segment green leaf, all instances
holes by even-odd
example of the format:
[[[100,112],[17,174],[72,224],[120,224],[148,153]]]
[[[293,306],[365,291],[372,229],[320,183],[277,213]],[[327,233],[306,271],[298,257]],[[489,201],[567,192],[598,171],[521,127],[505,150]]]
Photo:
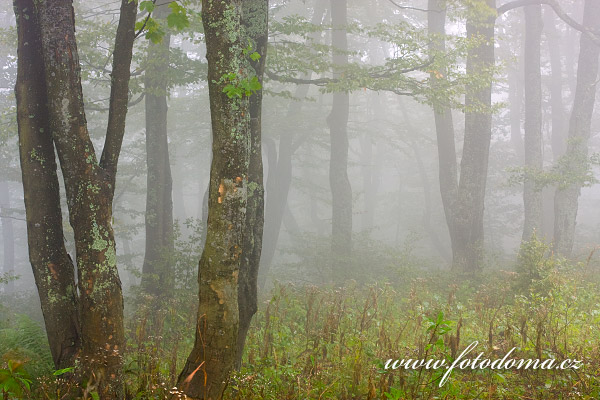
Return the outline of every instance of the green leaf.
[[[258,52],[254,52],[250,54],[250,58],[254,61],[260,60],[261,56]]]
[[[146,11],[149,13],[153,12],[155,8],[155,5],[153,1],[150,1],[146,0],[141,2],[140,3],[139,7],[140,11]]]
[[[170,28],[175,28],[178,30],[183,30],[189,26],[189,20],[187,14],[186,9],[175,2],[169,3],[169,8],[171,8],[171,12],[167,18],[167,23]]]
[[[68,373],[74,370],[74,367],[69,367],[67,368],[59,369],[53,372],[54,377],[55,376],[59,376],[62,375],[66,373]]]

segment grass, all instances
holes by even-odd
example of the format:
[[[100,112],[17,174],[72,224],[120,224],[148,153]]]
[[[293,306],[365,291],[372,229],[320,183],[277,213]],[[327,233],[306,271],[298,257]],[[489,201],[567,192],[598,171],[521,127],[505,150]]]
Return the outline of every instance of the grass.
[[[277,284],[261,303],[248,337],[243,369],[233,375],[225,395],[226,400],[278,399],[600,399],[600,269],[586,264],[570,264],[552,257],[541,243],[533,242],[523,247],[516,271],[489,271],[466,278],[446,271],[428,272],[407,269],[370,286],[349,281],[344,287]],[[128,391],[132,399],[158,399],[167,398],[193,342],[196,299],[188,287],[156,312],[146,307],[150,302],[142,298],[130,298],[126,326],[128,341],[125,364]],[[31,390],[18,397],[57,399],[65,393],[65,381],[51,374],[42,329],[33,329],[30,321],[20,316],[0,331],[0,349],[5,356],[1,368],[7,369],[8,358],[24,361],[25,377],[32,379]],[[455,370],[444,385],[438,386],[445,369],[410,369],[384,370],[388,359],[439,359],[451,364],[469,344],[479,341],[475,354],[483,351],[485,358],[498,359],[515,346],[514,359],[575,359],[584,361],[579,370]]]

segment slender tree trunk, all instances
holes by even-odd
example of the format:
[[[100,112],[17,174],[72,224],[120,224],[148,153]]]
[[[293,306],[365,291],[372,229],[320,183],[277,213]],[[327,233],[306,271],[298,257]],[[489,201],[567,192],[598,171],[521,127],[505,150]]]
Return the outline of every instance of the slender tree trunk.
[[[544,11],[544,29],[550,57],[551,74],[549,87],[550,87],[551,106],[552,122],[552,137],[551,142],[554,160],[558,160],[564,153],[566,149],[566,135],[567,129],[566,118],[567,114],[563,102],[563,78],[559,34],[556,28],[556,18],[551,10]]]
[[[600,46],[595,45],[587,35],[581,34],[579,59],[577,73],[577,82],[574,101],[569,126],[569,139],[565,156],[566,170],[579,176],[583,176],[587,170],[588,146],[587,142],[590,136],[592,117],[595,103],[596,91],[598,80]],[[564,256],[570,256],[573,248],[574,237],[579,197],[583,182],[566,181],[556,192],[554,205],[555,209],[554,244],[555,251]],[[600,3],[596,0],[586,0],[585,4],[583,24],[586,28],[597,33],[600,25]]]
[[[168,107],[167,103],[170,43],[170,35],[167,31],[159,44],[149,43],[145,76],[145,109],[146,127],[147,183],[145,225],[146,241],[141,285],[147,293],[152,294],[154,298],[168,298],[172,291],[174,283],[172,273],[169,269],[171,256],[174,250],[173,221],[172,180],[169,153],[167,122]],[[158,5],[153,16],[157,19],[165,19],[169,10],[167,5]]]
[[[291,128],[282,130],[277,153],[273,150],[269,162],[269,173],[266,185],[266,200],[263,248],[259,273],[259,287],[264,288],[276,250],[284,214],[292,179],[292,158],[296,148],[294,141],[297,131]],[[311,21],[312,25],[321,25],[326,9],[326,1],[316,0]],[[295,101],[290,104],[287,114],[286,121],[300,114],[303,104],[299,101]],[[298,99],[306,98],[310,85],[301,85],[296,88],[294,97]],[[307,75],[306,79],[311,78]]]
[[[119,399],[123,397],[122,354],[124,349],[123,304],[121,285],[117,270],[115,241],[111,221],[118,158],[123,138],[128,98],[128,90],[137,4],[128,0],[122,1],[113,57],[111,94],[106,138],[101,161],[97,161],[96,154],[87,129],[75,33],[74,9],[70,0],[41,0],[35,4],[39,19],[50,128],[59,158],[65,184],[70,221],[74,231],[77,262],[82,347],[80,353],[82,372],[102,399]]]
[[[556,27],[556,18],[553,11],[546,9],[543,14],[544,18],[544,29],[550,57],[550,61],[551,73],[548,85],[550,92],[551,114],[551,143],[553,158],[553,162],[557,162],[559,158],[563,156],[566,149],[567,119],[567,114],[563,102],[563,87],[564,79],[562,69],[561,44]],[[546,238],[552,238],[554,226],[554,206],[553,206],[556,187],[545,187],[543,191],[544,212],[543,219],[543,233]]]
[[[492,123],[491,102],[492,81],[491,77],[486,77],[484,81],[477,84],[468,85],[465,97],[465,104],[467,108],[465,115],[465,131],[460,179],[458,189],[458,196],[456,216],[456,232],[457,240],[453,240],[453,264],[456,268],[466,271],[478,270],[482,265],[484,240],[483,223],[484,206]],[[473,75],[483,72],[488,72],[494,65],[494,33],[495,17],[484,18],[478,16],[470,18],[467,22],[467,34],[468,38],[477,40],[477,45],[468,51],[467,60],[467,74]],[[495,0],[483,0],[482,4],[486,5],[491,9],[495,9]]]
[[[535,176],[541,173],[543,166],[542,143],[542,92],[541,69],[541,39],[543,26],[541,5],[524,6],[526,27],[524,48],[525,80],[525,133],[524,140],[526,176],[523,195],[524,203],[524,218],[523,241],[527,241],[542,228],[542,216],[543,206],[541,189],[536,188]]]
[[[239,318],[238,297],[238,279],[244,256],[244,238],[247,220],[248,192],[255,189],[256,183],[250,184],[249,167],[252,146],[250,110],[248,96],[229,98],[224,92],[227,82],[222,78],[228,74],[235,74],[236,79],[247,79],[252,73],[243,51],[249,45],[242,24],[243,0],[203,0],[202,13],[207,50],[209,91],[213,137],[213,155],[210,177],[208,222],[206,242],[199,265],[199,302],[195,344],[179,377],[177,387],[191,399],[221,399],[228,382],[229,376],[235,365],[238,341]]]
[[[0,220],[2,226],[3,248],[4,259],[3,262],[3,272],[8,274],[10,276],[14,276],[15,256],[15,238],[13,220],[8,217],[2,217]],[[5,216],[9,215],[11,207],[10,191],[8,182],[4,181],[0,181],[0,215]],[[14,281],[10,280],[6,286],[6,292],[9,294],[14,291]]]
[[[523,86],[521,78],[524,70],[523,61],[523,57],[520,56],[517,65],[517,69],[510,68],[508,74],[509,98],[510,130],[511,138],[511,142],[516,153],[519,165],[523,164],[525,159],[524,152],[524,144],[521,126],[522,107],[523,97]]]
[[[250,128],[250,150],[248,172],[248,195],[246,211],[246,224],[244,229],[243,252],[242,261],[240,266],[238,300],[239,310],[239,323],[236,367],[240,370],[245,342],[252,318],[258,309],[257,289],[258,279],[258,273],[261,257],[264,217],[264,196],[261,134],[262,122],[262,102],[263,94],[261,89],[249,98]],[[269,0],[244,0],[243,20],[247,33],[255,51],[261,56],[258,60],[249,62],[262,85],[264,74],[268,40],[268,22]]]
[[[80,347],[80,339],[76,290],[73,264],[64,244],[58,177],[47,107],[48,101],[42,59],[42,49],[39,22],[35,12],[33,0],[14,0],[14,9],[17,21],[18,51],[17,81],[15,91],[17,102],[17,116],[19,139],[19,150],[27,225],[28,251],[39,296],[52,357],[56,368],[62,368],[74,365],[74,359]]]
[[[454,256],[459,245],[458,241],[456,217],[456,205],[458,193],[458,174],[456,156],[455,134],[452,113],[449,107],[435,105],[434,110],[434,116],[436,128],[439,166],[439,177],[440,191]],[[429,33],[433,35],[429,45],[430,55],[435,58],[437,53],[444,53],[446,49],[445,38],[446,0],[429,0],[428,5],[428,27]],[[440,74],[436,74],[434,70],[429,76],[435,89],[442,84],[441,80],[446,74],[446,69],[441,66]]]
[[[347,171],[348,167],[348,158],[349,144],[347,128],[349,115],[349,94],[345,92],[335,92],[333,96],[332,110],[327,120],[330,129],[331,151],[329,178],[332,196],[332,238],[333,276],[337,281],[343,276],[344,268],[351,255],[352,245],[352,191]],[[333,60],[335,67],[334,78],[338,78],[343,72],[343,68],[348,64],[347,17],[347,0],[330,0],[331,5]]]

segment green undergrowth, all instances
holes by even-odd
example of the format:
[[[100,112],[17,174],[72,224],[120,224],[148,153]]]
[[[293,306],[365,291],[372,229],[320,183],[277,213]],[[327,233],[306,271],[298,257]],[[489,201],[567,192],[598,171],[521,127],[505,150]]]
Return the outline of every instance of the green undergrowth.
[[[366,285],[350,281],[342,286],[278,284],[262,299],[248,337],[242,370],[233,374],[224,399],[368,399],[600,399],[600,269],[588,263],[573,264],[554,257],[543,244],[534,241],[522,247],[516,267],[510,271],[494,270],[466,276],[445,271],[410,271],[374,284]],[[157,311],[150,309],[148,299],[131,300],[126,325],[128,344],[125,356],[125,375],[130,399],[166,399],[193,343],[196,299],[191,288],[181,290]],[[0,376],[12,375],[17,384],[24,385],[22,378],[31,382],[30,388],[24,386],[21,394],[5,398],[60,398],[53,394],[61,383],[52,374],[46,340],[40,326],[24,317],[13,317],[10,324],[0,329],[0,350],[3,355]],[[500,359],[514,347],[511,359],[580,359],[583,365],[577,370],[455,369],[441,388],[439,384],[446,369],[384,369],[388,359],[443,359],[450,365],[474,340],[479,343],[468,359],[483,351],[483,358]]]

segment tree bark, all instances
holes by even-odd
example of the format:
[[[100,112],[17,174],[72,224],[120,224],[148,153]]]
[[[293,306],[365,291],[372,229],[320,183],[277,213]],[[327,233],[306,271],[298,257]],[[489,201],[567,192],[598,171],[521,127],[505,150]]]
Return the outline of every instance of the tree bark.
[[[14,0],[14,9],[17,22],[18,50],[17,80],[15,90],[17,105],[17,114],[20,160],[27,225],[28,251],[40,301],[52,357],[56,368],[63,368],[73,366],[75,356],[79,350],[80,342],[77,296],[75,285],[74,266],[64,244],[58,177],[47,106],[48,101],[42,59],[42,51],[39,22],[35,13],[33,0]]]
[[[573,106],[569,124],[569,136],[565,158],[566,170],[577,175],[582,175],[587,171],[588,146],[587,142],[590,136],[598,79],[600,47],[593,42],[587,34],[581,34],[579,58],[577,72],[577,82]],[[554,204],[555,210],[554,237],[554,247],[556,252],[564,256],[570,256],[573,248],[576,220],[578,208],[578,200],[582,185],[579,178],[576,182],[568,181],[556,191]],[[600,20],[600,2],[593,0],[585,0],[583,26],[594,32],[599,32]]]
[[[128,0],[122,0],[113,56],[111,93],[106,137],[101,161],[97,161],[96,154],[87,129],[75,33],[74,11],[70,0],[41,0],[36,5],[40,28],[50,128],[59,158],[65,184],[70,223],[74,231],[77,262],[82,345],[80,354],[82,371],[88,385],[94,388],[102,399],[119,399],[124,397],[121,354],[124,349],[123,304],[121,285],[117,270],[115,241],[112,226],[112,207],[118,158],[124,133],[128,99],[128,90],[137,4]]]
[[[349,116],[349,94],[345,92],[335,92],[333,96],[332,110],[327,120],[330,129],[331,151],[329,178],[332,196],[332,247],[333,267],[332,271],[334,280],[340,280],[343,275],[345,266],[351,256],[352,246],[352,191],[347,172],[349,144],[347,128]],[[339,78],[348,62],[347,19],[347,0],[331,0],[332,38],[331,42],[333,47],[334,79]]]
[[[202,14],[207,50],[209,91],[213,137],[213,154],[209,187],[209,209],[206,242],[199,264],[199,302],[195,344],[179,377],[177,387],[191,399],[221,399],[236,361],[239,321],[238,294],[238,279],[244,256],[244,238],[247,220],[248,191],[256,188],[249,180],[249,166],[252,147],[250,110],[247,96],[229,98],[224,89],[228,83],[223,77],[234,73],[237,79],[248,79],[251,67],[242,51],[249,45],[242,24],[243,0],[203,0]]]
[[[146,200],[145,229],[146,238],[145,245],[145,255],[143,264],[141,285],[145,292],[152,295],[154,299],[170,297],[174,284],[173,275],[169,268],[170,263],[169,258],[174,252],[172,181],[169,153],[167,122],[168,107],[167,103],[170,43],[170,34],[167,30],[160,43],[149,43],[146,63],[145,82],[145,102],[147,185]],[[155,9],[154,18],[159,20],[166,19],[169,10],[167,5],[160,5]],[[160,307],[160,302],[155,305]]]
[[[477,84],[469,84],[466,91],[465,102],[467,109],[465,113],[465,130],[460,179],[458,189],[458,195],[455,232],[457,239],[453,241],[453,266],[459,270],[472,271],[480,269],[483,258],[484,235],[483,226],[484,206],[492,123],[491,102],[492,81],[491,77],[486,77],[484,81]],[[479,16],[473,16],[467,20],[467,38],[477,40],[477,45],[470,49],[467,56],[467,74],[472,75],[490,70],[494,65],[494,33],[495,17],[483,18]],[[482,0],[482,4],[487,5],[490,9],[495,9],[495,0]]]
[[[524,218],[523,241],[528,241],[535,233],[540,231],[542,224],[542,216],[543,206],[541,189],[536,187],[535,176],[541,174],[543,167],[542,142],[542,102],[541,59],[542,13],[541,5],[531,5],[525,7],[525,37],[524,52],[525,110],[525,134],[524,138],[525,160],[525,166],[526,170],[523,195],[524,203]]]
[[[250,126],[250,150],[248,172],[248,195],[246,211],[246,221],[244,232],[242,261],[240,266],[238,300],[239,310],[239,323],[236,366],[239,371],[241,367],[242,359],[245,342],[252,318],[258,309],[257,287],[258,281],[258,272],[261,258],[262,242],[264,222],[264,195],[261,133],[262,121],[262,88],[250,97],[249,102]],[[244,2],[243,21],[247,35],[252,43],[254,49],[261,57],[255,61],[249,61],[262,86],[264,74],[268,40],[268,22],[269,0],[247,0]]]

